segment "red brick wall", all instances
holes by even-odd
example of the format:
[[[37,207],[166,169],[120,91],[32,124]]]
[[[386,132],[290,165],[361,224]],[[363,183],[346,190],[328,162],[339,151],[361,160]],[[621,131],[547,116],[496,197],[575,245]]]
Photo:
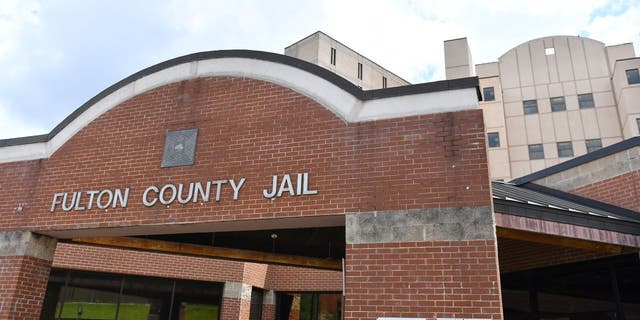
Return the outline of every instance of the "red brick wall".
[[[9,178],[0,180],[0,230],[49,230],[110,227],[146,224],[189,223],[247,219],[321,215],[378,210],[490,205],[489,190],[481,110],[475,110],[348,124],[317,103],[289,89],[270,83],[249,79],[220,77],[196,79],[164,86],[130,99],[96,119],[72,138],[48,159],[0,165],[0,175]],[[143,207],[140,196],[147,186],[247,177],[238,201],[233,201],[231,188],[227,184],[222,191],[222,201],[197,204]],[[131,187],[129,206],[124,208],[49,213],[53,193]],[[160,169],[165,131],[199,127],[195,166]],[[311,186],[319,191],[318,196],[282,197],[270,202],[262,196],[262,189],[270,186],[272,174],[310,172]],[[21,213],[15,210],[18,201],[28,203]]]
[[[244,269],[244,263],[233,261],[178,255],[93,246],[64,243],[58,243],[55,254],[53,264],[53,268],[72,269],[101,272],[126,274],[172,278],[200,280],[204,281],[227,282],[225,281],[242,282]]]
[[[286,266],[272,265],[269,267],[266,288],[276,291],[298,292],[303,291],[309,291],[342,292],[342,272],[336,271],[313,269]]]
[[[583,186],[569,191],[570,193],[604,202],[631,210],[640,211],[640,171],[636,170],[631,172]]]
[[[237,298],[222,298],[222,304],[220,318],[222,320],[248,320],[250,313],[250,301]]]
[[[30,320],[39,318],[46,287],[49,275],[51,262],[49,261],[27,256],[2,256],[0,259],[0,319]]]
[[[431,319],[438,318],[479,318],[502,319],[501,300],[495,241],[454,241],[354,244],[347,244],[347,286],[345,308],[345,319],[375,319],[379,317],[415,317]]]

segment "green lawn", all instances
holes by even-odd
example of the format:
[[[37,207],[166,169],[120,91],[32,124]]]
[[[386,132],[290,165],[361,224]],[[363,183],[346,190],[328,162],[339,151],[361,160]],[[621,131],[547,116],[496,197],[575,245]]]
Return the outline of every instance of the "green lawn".
[[[70,319],[112,320],[115,318],[116,310],[116,303],[90,303],[70,302],[65,304],[60,318]],[[185,307],[185,320],[217,320],[218,310],[218,306],[190,304]],[[149,315],[150,305],[146,304],[126,304],[122,303],[120,307],[118,319],[123,320],[147,320]],[[78,312],[81,305],[82,309],[82,313],[79,317]],[[59,309],[60,305],[58,305],[55,315],[58,316]]]

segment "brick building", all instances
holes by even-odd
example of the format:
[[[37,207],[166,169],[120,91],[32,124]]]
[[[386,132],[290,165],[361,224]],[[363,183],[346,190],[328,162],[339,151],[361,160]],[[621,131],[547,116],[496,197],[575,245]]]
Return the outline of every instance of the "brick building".
[[[241,50],[205,52],[176,58],[138,72],[104,90],[75,111],[48,135],[0,140],[0,319],[353,319],[404,318],[433,319],[520,319],[526,316],[613,316],[637,319],[640,302],[636,292],[640,227],[633,201],[607,204],[554,189],[536,189],[530,184],[494,184],[493,194],[488,172],[483,121],[477,77],[365,91],[326,69],[288,56]],[[572,286],[552,286],[577,280],[566,276],[580,269],[580,296]],[[574,188],[579,195],[591,196],[588,189],[594,183]],[[602,298],[602,286],[611,286],[611,293]],[[637,151],[637,143],[620,148]],[[637,167],[629,178],[637,184]]]

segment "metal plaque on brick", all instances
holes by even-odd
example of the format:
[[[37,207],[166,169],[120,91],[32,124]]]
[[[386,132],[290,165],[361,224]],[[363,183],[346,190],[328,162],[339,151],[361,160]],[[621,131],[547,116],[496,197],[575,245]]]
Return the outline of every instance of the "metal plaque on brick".
[[[166,132],[164,149],[161,167],[165,168],[170,167],[194,165],[195,153],[198,131],[197,127],[196,129],[190,129]]]

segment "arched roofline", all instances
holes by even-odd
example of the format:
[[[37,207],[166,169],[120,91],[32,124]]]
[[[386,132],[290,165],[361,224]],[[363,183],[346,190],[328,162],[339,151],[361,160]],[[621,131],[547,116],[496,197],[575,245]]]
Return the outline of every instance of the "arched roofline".
[[[552,36],[548,36],[536,38],[520,43],[517,45],[504,52],[498,59],[498,60],[502,60],[503,57],[509,53],[515,50],[519,47],[532,42],[541,40],[549,38],[558,38],[556,37],[573,38],[584,39],[601,44],[602,46],[606,46],[603,42],[590,38],[586,37],[569,35],[554,35]]]
[[[272,82],[291,89],[312,99],[331,111],[346,122],[359,122],[422,114],[452,111],[477,108],[480,97],[477,77],[440,81],[406,86],[364,91],[347,80],[330,71],[319,66],[293,57],[267,52],[247,50],[222,50],[195,53],[171,59],[141,70],[117,82],[90,99],[70,114],[50,132],[46,134],[0,140],[0,163],[34,159],[47,158],[79,131],[105,112],[127,100],[152,89],[169,84],[201,77],[230,76],[250,78]]]

